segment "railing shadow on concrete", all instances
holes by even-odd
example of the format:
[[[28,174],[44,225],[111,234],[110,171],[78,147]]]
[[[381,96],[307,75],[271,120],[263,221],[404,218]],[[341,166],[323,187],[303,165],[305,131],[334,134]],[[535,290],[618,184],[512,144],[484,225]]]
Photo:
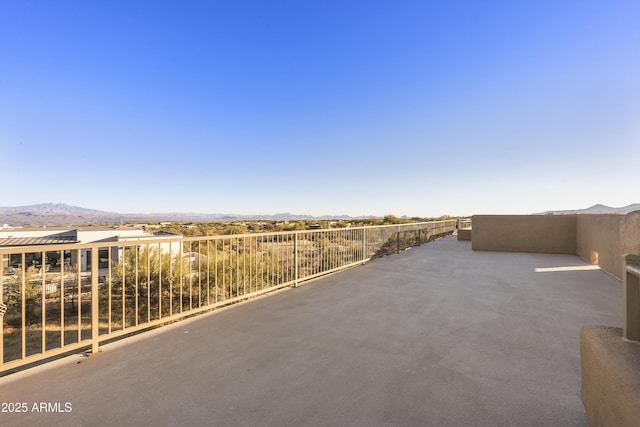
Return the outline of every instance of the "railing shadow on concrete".
[[[98,352],[100,344],[290,286],[296,286],[305,281],[365,263],[374,258],[402,251],[453,233],[457,226],[457,220],[448,220],[398,225],[221,236],[170,238],[144,242],[115,242],[0,248],[3,266],[0,272],[0,375],[52,358],[85,349],[90,353]],[[44,269],[36,263],[47,265]]]

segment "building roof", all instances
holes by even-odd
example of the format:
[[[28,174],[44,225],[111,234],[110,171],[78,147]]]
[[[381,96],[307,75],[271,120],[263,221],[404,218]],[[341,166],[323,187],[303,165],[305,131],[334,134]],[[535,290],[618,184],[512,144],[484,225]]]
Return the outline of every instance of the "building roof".
[[[131,229],[97,228],[83,230],[79,229],[67,230],[69,229],[56,230],[58,233],[48,234],[51,230],[46,229],[38,230],[21,230],[9,233],[0,234],[0,241],[0,247],[9,247],[43,245],[87,243],[146,240],[164,238],[179,238],[183,235],[162,231],[150,233],[142,230]]]
[[[73,235],[51,235],[53,236],[35,237],[0,238],[0,247],[15,246],[46,245],[61,244],[78,243],[77,237]]]

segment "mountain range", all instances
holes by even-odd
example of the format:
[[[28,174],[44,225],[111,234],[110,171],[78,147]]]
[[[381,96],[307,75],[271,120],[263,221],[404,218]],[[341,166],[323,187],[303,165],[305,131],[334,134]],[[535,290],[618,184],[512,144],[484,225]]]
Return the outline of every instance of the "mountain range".
[[[34,205],[11,207],[0,207],[0,228],[4,223],[13,226],[45,226],[90,225],[109,225],[125,223],[170,222],[222,222],[260,220],[274,221],[289,220],[319,220],[346,219],[353,218],[347,215],[331,216],[320,216],[302,215],[287,213],[280,213],[265,215],[249,215],[209,213],[162,213],[140,214],[124,214],[97,210],[57,203],[43,203]]]
[[[303,215],[287,213],[280,213],[265,215],[253,215],[206,213],[162,213],[140,214],[126,214],[90,209],[58,203],[43,203],[34,205],[11,207],[0,207],[0,228],[4,223],[13,226],[60,226],[83,225],[111,225],[124,223],[173,222],[220,222],[264,220],[269,221],[298,220],[319,220],[354,219],[348,215],[322,216]],[[584,209],[547,211],[537,214],[626,214],[630,212],[640,210],[640,202],[622,207],[611,207],[599,204]]]
[[[569,210],[565,210],[547,211],[539,214],[552,214],[556,215],[569,214],[627,214],[631,212],[640,210],[640,203],[636,203],[621,207],[612,207],[600,204],[597,204],[585,209]]]

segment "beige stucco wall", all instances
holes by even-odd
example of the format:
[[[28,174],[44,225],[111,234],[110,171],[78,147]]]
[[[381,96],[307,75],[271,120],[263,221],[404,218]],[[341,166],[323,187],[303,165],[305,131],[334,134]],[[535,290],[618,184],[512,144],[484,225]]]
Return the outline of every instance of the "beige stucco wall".
[[[640,212],[633,212],[626,215],[578,215],[577,254],[592,263],[598,265],[603,269],[622,280],[623,267],[622,255],[627,253],[640,254]]]
[[[640,254],[640,211],[635,211],[624,216],[620,225],[620,237],[621,253],[624,254],[629,253],[636,254]]]
[[[580,338],[581,360],[581,397],[591,426],[637,426],[640,416],[640,343],[623,339],[624,329],[601,326],[589,326],[582,329]],[[621,279],[624,269],[622,255],[628,253],[640,254],[640,211],[624,215],[586,215],[578,217],[578,247],[579,255],[599,264],[604,269]],[[597,261],[595,257],[594,252],[598,252]]]
[[[625,216],[619,215],[579,215],[577,219],[577,233],[576,242],[577,255],[593,264],[599,265],[601,268],[620,279],[622,276],[621,241],[620,237],[621,223]]]
[[[587,214],[573,215],[477,215],[473,217],[472,249],[477,250],[575,254],[598,266],[621,280],[623,269],[622,255],[626,253],[640,254],[640,211],[624,215],[591,215]]]
[[[603,326],[587,326],[582,329],[580,337],[581,371],[581,388],[580,395],[586,411],[590,426],[595,427],[604,426],[637,427],[640,417],[640,369],[640,345],[635,342],[626,341],[622,339],[622,329]]]
[[[472,246],[473,250],[520,252],[576,254],[576,215],[475,215],[472,219],[473,228],[472,239]]]
[[[459,229],[458,232],[457,240],[462,241],[471,241],[472,239],[472,229]]]

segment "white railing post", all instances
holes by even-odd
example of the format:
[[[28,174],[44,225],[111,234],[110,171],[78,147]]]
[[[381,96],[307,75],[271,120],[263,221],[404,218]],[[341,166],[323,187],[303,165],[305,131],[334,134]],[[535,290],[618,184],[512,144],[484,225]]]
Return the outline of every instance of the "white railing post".
[[[623,337],[629,340],[640,341],[640,256],[633,254],[625,254],[623,257],[624,270],[623,268],[623,299],[624,303],[623,312]]]
[[[299,273],[299,268],[298,264],[299,259],[298,252],[298,232],[295,232],[294,235],[294,287],[298,287]]]
[[[364,263],[367,258],[367,249],[366,238],[367,240],[366,233],[366,226],[363,226],[362,229],[362,260],[360,260]]]
[[[98,288],[99,284],[99,251],[97,247],[91,248],[92,255],[91,260],[91,328],[91,354],[94,355],[98,353],[99,347],[98,345],[99,341],[99,292]],[[78,304],[81,305],[81,297],[79,294],[78,299]],[[81,318],[79,317],[77,322],[81,323]],[[79,340],[81,342],[81,336]]]

